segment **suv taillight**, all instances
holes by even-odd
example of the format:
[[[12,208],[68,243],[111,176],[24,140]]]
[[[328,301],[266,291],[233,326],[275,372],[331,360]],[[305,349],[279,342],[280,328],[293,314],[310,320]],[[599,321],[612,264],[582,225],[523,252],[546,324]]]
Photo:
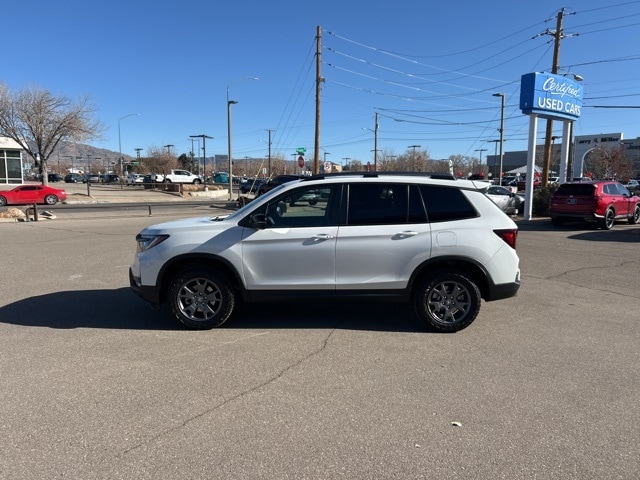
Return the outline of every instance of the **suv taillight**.
[[[516,248],[516,242],[518,230],[517,228],[515,229],[504,229],[494,230],[494,233],[500,237],[506,243],[515,250]]]

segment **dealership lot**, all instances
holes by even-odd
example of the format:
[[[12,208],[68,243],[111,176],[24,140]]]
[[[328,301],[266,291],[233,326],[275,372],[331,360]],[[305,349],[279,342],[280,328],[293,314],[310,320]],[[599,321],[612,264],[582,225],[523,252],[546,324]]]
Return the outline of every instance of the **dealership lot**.
[[[640,227],[620,223],[611,231],[594,230],[579,224],[557,229],[545,219],[522,223],[518,243],[523,281],[518,297],[484,305],[474,325],[454,335],[425,332],[408,308],[385,305],[267,305],[243,309],[221,329],[195,332],[182,329],[165,310],[153,310],[129,291],[127,273],[135,248],[134,236],[143,226],[186,215],[215,214],[208,206],[177,213],[168,208],[157,216],[113,214],[82,218],[61,212],[54,221],[0,224],[3,274],[0,280],[0,398],[2,405],[0,448],[0,478],[268,478],[512,478],[636,478],[640,463],[640,409],[637,396],[640,386],[638,273],[640,269]]]

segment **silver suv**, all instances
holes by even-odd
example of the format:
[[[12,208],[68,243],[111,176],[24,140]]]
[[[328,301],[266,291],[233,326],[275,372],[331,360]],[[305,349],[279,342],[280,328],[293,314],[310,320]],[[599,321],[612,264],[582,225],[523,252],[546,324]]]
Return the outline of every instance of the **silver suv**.
[[[482,299],[489,301],[515,296],[520,286],[519,260],[515,250],[518,227],[485,193],[488,183],[456,179],[444,174],[386,174],[379,172],[318,175],[282,184],[227,217],[185,219],[147,227],[137,235],[137,253],[129,274],[132,290],[153,304],[168,303],[175,317],[189,328],[207,329],[219,326],[229,318],[238,302],[259,302],[293,300],[356,300],[412,303],[418,316],[434,329],[447,332],[458,331],[470,325],[478,315]]]

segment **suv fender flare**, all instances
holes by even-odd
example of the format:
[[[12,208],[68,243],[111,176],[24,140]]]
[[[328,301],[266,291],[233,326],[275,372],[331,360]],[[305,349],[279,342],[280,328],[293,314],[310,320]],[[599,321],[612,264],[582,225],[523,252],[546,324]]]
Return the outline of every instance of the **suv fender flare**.
[[[247,292],[242,281],[240,274],[236,269],[234,265],[226,259],[217,255],[198,252],[200,253],[190,253],[178,255],[170,259],[159,269],[156,281],[156,287],[160,292],[160,302],[164,302],[166,298],[166,292],[169,283],[175,274],[180,270],[193,266],[207,267],[219,270],[225,273],[243,299],[247,297]]]
[[[451,256],[442,256],[428,259],[418,266],[414,271],[411,276],[407,287],[409,292],[413,291],[417,282],[426,275],[433,273],[435,271],[453,271],[468,274],[476,283],[480,291],[482,298],[486,300],[491,297],[493,283],[487,270],[480,262],[468,257],[458,256],[453,255]]]

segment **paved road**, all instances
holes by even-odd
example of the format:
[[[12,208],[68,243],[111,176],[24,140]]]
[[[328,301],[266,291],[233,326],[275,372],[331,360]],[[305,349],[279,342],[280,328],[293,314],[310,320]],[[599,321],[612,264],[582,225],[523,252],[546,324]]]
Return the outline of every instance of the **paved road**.
[[[576,228],[551,229],[545,221],[523,223],[517,246],[522,260],[523,286],[515,299],[483,304],[479,319],[465,331],[450,335],[427,333],[406,308],[365,305],[279,305],[245,308],[221,329],[203,332],[183,331],[164,310],[153,310],[129,292],[126,273],[135,249],[134,235],[144,225],[173,218],[168,211],[159,217],[129,216],[0,224],[0,247],[3,255],[0,282],[0,479],[288,479],[636,479],[640,470],[640,385],[638,273],[640,269],[640,227],[620,224],[609,232]],[[205,207],[198,207],[187,214],[201,214]]]

